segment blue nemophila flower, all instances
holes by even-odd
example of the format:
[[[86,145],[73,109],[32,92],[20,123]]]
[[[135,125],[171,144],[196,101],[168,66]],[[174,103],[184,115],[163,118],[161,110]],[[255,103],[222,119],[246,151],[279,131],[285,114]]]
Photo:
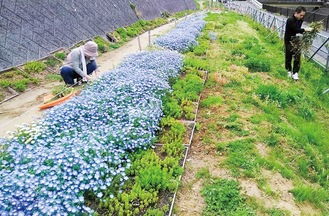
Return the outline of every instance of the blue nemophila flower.
[[[126,168],[131,166],[131,162],[128,158],[130,153],[140,149],[146,149],[150,147],[162,115],[162,106],[161,97],[171,89],[168,83],[169,78],[178,76],[183,63],[182,55],[175,51],[163,50],[157,51],[139,52],[128,57],[115,69],[103,74],[101,78],[85,89],[79,97],[75,97],[66,103],[53,108],[47,111],[42,119],[36,121],[29,125],[24,125],[11,135],[11,139],[0,139],[0,144],[5,147],[0,150],[0,215],[76,215],[82,213],[91,214],[92,210],[84,205],[83,193],[87,190],[92,191],[99,199],[104,196],[102,191],[109,187],[116,176],[120,176],[120,186],[129,178],[125,174]],[[171,46],[180,49],[190,45],[203,27],[201,16],[188,19],[177,26],[177,32],[181,27],[190,35],[180,34],[184,39],[176,39]],[[193,19],[196,24],[191,24]],[[115,198],[111,194],[109,198]],[[177,36],[174,32],[170,34]]]
[[[189,50],[195,46],[197,45],[197,43],[196,39],[205,25],[205,21],[203,20],[204,16],[203,14],[199,14],[199,15],[190,16],[189,18],[179,23],[176,27],[176,28],[170,31],[165,35],[158,37],[154,42],[155,45],[162,47],[166,49],[178,51],[183,53]]]

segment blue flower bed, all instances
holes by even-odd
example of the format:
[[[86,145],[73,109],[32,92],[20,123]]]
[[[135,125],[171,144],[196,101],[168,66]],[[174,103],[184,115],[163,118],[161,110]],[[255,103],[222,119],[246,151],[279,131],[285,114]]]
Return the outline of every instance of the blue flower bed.
[[[127,178],[125,174],[126,168],[130,167],[129,154],[139,149],[147,149],[151,146],[162,115],[162,103],[161,98],[170,88],[168,81],[170,77],[177,77],[183,65],[183,57],[176,51],[151,51],[149,52],[139,52],[128,57],[115,69],[106,73],[99,79],[83,91],[79,97],[75,97],[69,101],[46,112],[42,119],[30,125],[23,127],[13,134],[11,139],[0,139],[0,144],[5,148],[0,150],[0,215],[74,215],[84,213],[91,214],[92,210],[84,205],[84,193],[88,190],[94,192],[99,198],[103,197],[102,191],[111,185],[113,178],[119,175],[122,185]]]
[[[198,44],[196,39],[199,35],[201,31],[204,27],[206,23],[203,19],[204,18],[204,14],[200,14],[198,15],[194,15],[183,21],[178,24],[177,24],[176,28],[170,31],[165,35],[159,37],[155,39],[154,44],[161,47],[171,50],[173,50],[178,51],[183,53],[191,49]]]

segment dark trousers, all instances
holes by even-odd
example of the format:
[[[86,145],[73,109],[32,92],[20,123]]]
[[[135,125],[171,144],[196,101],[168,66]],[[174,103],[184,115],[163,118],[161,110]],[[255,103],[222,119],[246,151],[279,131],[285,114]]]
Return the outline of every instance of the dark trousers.
[[[60,73],[62,77],[66,84],[73,85],[74,83],[74,79],[80,79],[82,78],[79,74],[75,72],[73,68],[69,66],[63,66],[61,69]],[[93,73],[97,68],[97,65],[95,60],[92,60],[86,65],[87,69],[87,75],[89,75]]]
[[[292,44],[291,46],[290,42],[286,42],[288,43],[285,43],[285,68],[287,71],[291,71],[293,74],[298,72],[300,68],[301,53],[299,52],[293,52],[292,49]],[[292,65],[292,60],[294,57],[293,68]]]

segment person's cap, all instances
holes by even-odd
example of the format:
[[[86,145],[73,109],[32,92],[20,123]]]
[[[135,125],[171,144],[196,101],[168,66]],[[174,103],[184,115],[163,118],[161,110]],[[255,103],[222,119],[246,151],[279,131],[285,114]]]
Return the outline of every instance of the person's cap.
[[[98,55],[98,45],[93,41],[88,41],[83,47],[84,54],[90,57],[97,57]]]

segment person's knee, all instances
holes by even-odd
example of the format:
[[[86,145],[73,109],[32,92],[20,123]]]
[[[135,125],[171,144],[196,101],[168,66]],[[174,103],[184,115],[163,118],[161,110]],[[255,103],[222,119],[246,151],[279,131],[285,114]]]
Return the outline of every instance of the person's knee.
[[[97,65],[95,60],[92,60],[87,66],[87,73],[88,75],[91,74],[97,69]]]
[[[70,73],[72,69],[68,67],[63,67],[60,69],[60,73],[63,77],[63,75],[66,75]]]

